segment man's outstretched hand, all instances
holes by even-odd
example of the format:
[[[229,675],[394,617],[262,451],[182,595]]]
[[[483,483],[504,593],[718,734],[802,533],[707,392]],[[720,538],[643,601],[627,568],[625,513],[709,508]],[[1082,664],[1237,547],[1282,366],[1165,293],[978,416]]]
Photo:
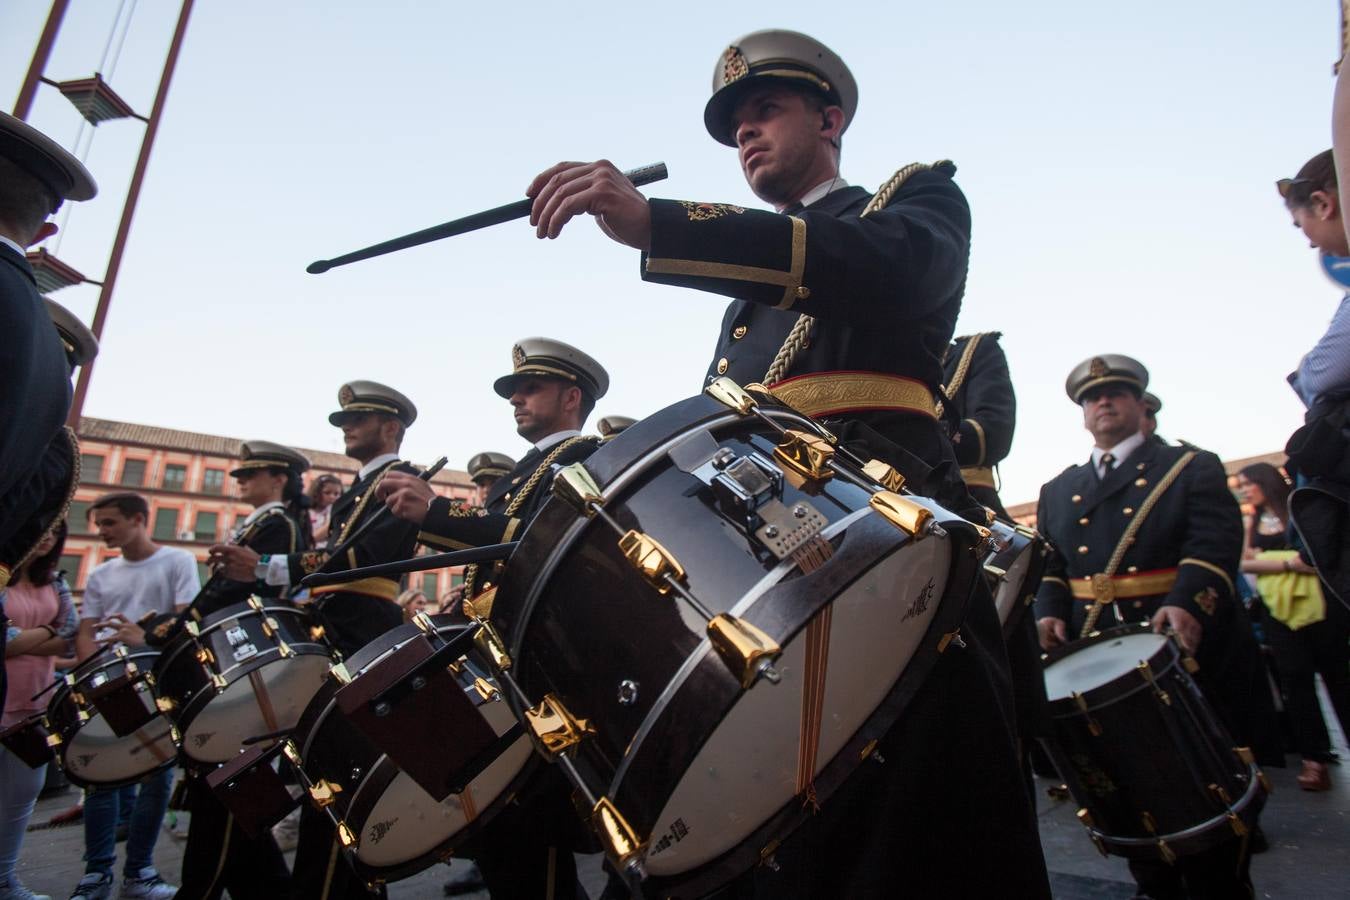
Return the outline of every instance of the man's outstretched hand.
[[[651,216],[647,200],[619,169],[606,159],[590,163],[561,162],[537,176],[525,192],[533,201],[530,222],[539,238],[556,238],[571,219],[583,213],[594,216],[601,230],[612,239],[639,250],[650,250],[651,232]]]

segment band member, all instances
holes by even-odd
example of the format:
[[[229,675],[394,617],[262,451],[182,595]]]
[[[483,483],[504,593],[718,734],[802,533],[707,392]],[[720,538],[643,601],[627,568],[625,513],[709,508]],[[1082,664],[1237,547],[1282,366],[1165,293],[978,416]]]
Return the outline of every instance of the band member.
[[[389,387],[369,381],[352,381],[339,390],[340,409],[329,416],[330,423],[342,429],[347,455],[362,463],[356,481],[333,505],[327,549],[263,555],[248,547],[221,544],[211,548],[211,561],[228,578],[250,582],[259,579],[278,588],[294,588],[304,576],[320,570],[337,571],[411,558],[416,548],[416,528],[390,515],[372,527],[338,557],[330,555],[381,508],[375,493],[385,479],[402,473],[415,478],[417,469],[397,457],[406,430],[416,418],[416,408],[406,396]],[[349,656],[378,636],[402,624],[402,613],[396,601],[400,589],[396,578],[370,577],[351,582],[312,589],[313,607],[324,623],[329,639],[344,656]],[[342,852],[329,818],[306,803],[302,806],[299,839],[292,877],[292,896],[299,900],[371,896],[365,885],[341,859]]]
[[[943,360],[961,304],[968,263],[970,215],[950,162],[905,166],[874,195],[840,178],[841,138],[853,121],[859,95],[853,75],[834,51],[807,35],[774,29],[744,36],[718,57],[703,122],[715,140],[738,149],[741,169],[751,188],[773,211],[750,210],[730,204],[647,199],[608,162],[562,163],[540,174],[527,189],[538,237],[556,237],[573,217],[588,212],[610,238],[642,251],[642,278],[732,297],[706,377],[767,384],[784,402],[823,420],[862,458],[876,458],[897,468],[911,488],[975,519],[985,516],[961,483],[951,443],[935,412]],[[919,880],[906,886],[916,896],[1049,896],[1049,891],[1032,812],[1019,777],[1012,728],[1005,652],[993,605],[984,593],[969,604],[962,651],[944,653],[900,723],[879,744],[883,757],[896,763],[865,766],[781,847],[777,868],[757,867],[742,887],[767,896],[873,896],[892,892],[897,866]],[[973,867],[954,849],[975,844],[987,858]]]
[[[475,505],[486,506],[486,498],[498,480],[511,473],[516,465],[516,461],[507,455],[490,451],[486,451],[477,454],[470,459],[467,468],[467,472],[475,488]]]
[[[58,227],[48,220],[66,200],[88,200],[98,191],[92,177],[78,159],[44,134],[11,115],[0,113],[0,334],[5,335],[0,353],[0,407],[5,410],[5,426],[0,427],[0,588],[7,584],[12,573],[34,557],[37,547],[61,515],[74,491],[79,452],[73,431],[63,428],[71,403],[70,367],[37,290],[34,273],[26,258],[26,249],[55,233]],[[4,699],[5,681],[0,671],[0,707]],[[4,643],[4,631],[0,628],[0,650]]]
[[[1106,354],[1084,361],[1071,372],[1065,387],[1070,398],[1082,408],[1085,426],[1095,441],[1089,461],[1068,469],[1041,488],[1037,526],[1054,546],[1035,604],[1041,646],[1048,649],[1079,637],[1091,615],[1095,628],[1130,622],[1152,622],[1155,630],[1174,629],[1183,647],[1199,661],[1197,680],[1237,740],[1252,747],[1261,762],[1282,765],[1265,675],[1244,608],[1235,593],[1232,575],[1237,569],[1243,538],[1240,514],[1218,457],[1206,451],[1148,440],[1141,429],[1148,374],[1143,365],[1126,355]],[[1150,897],[1251,897],[1248,841],[1235,837],[1215,849],[1179,858],[1174,867],[1159,861],[1130,861],[1141,894]],[[1122,540],[1128,541],[1116,566],[1110,565]]]
[[[1005,521],[1011,521],[998,496],[994,470],[1010,451],[1015,427],[1016,401],[1005,354],[998,342],[1001,335],[998,331],[957,337],[948,349],[944,361],[944,406],[948,406],[956,423],[952,431],[952,441],[963,479],[971,495]]]
[[[546,338],[526,338],[512,349],[513,371],[495,381],[494,390],[512,405],[518,433],[534,445],[515,467],[492,488],[483,511],[435,495],[426,484],[404,475],[390,475],[377,491],[397,516],[420,525],[420,541],[440,550],[495,544],[518,538],[548,496],[552,467],[583,461],[600,445],[597,438],[580,435],[596,401],[608,391],[609,376],[600,364],[577,348]],[[573,850],[582,848],[582,838],[570,798],[571,788],[555,766],[540,767],[511,803],[496,816],[481,833],[456,852],[475,860],[493,897],[568,898],[585,896],[577,882]],[[466,579],[466,597],[485,588],[493,576],[478,577],[471,569]],[[458,882],[451,882],[456,893],[462,888]]]
[[[1166,440],[1157,434],[1157,415],[1162,407],[1162,401],[1154,394],[1150,392],[1145,392],[1142,398],[1144,409],[1141,425],[1141,430],[1146,438],[1166,444]]]

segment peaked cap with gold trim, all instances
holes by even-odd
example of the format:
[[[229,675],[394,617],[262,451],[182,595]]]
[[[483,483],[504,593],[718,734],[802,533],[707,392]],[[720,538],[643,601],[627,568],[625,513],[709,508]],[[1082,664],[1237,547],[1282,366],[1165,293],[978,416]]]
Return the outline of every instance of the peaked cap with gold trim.
[[[480,479],[485,478],[497,479],[510,473],[516,467],[516,461],[510,457],[501,453],[488,451],[478,453],[470,459],[467,465],[467,472],[471,481],[476,482]]]
[[[97,187],[91,174],[76,157],[55,141],[26,122],[6,113],[0,112],[0,157],[6,158],[41,182],[52,195],[55,205],[51,211],[55,212],[63,200],[89,200],[97,194]]]
[[[1152,414],[1156,416],[1160,411],[1163,405],[1161,399],[1154,394],[1147,391],[1143,393],[1142,398],[1145,408]]]
[[[513,372],[494,381],[494,390],[499,396],[510,399],[517,381],[526,377],[544,377],[558,379],[574,383],[593,400],[603,397],[609,388],[609,376],[603,367],[593,358],[576,348],[563,342],[541,337],[530,337],[519,340],[512,348]]]
[[[737,105],[748,90],[774,82],[821,92],[830,104],[840,106],[844,113],[843,131],[852,123],[858,102],[858,88],[853,75],[840,57],[821,42],[807,35],[790,30],[772,29],[748,34],[738,39],[720,55],[714,69],[712,85],[713,93],[704,110],[705,126],[714,139],[729,146],[736,145],[731,119]]]
[[[1119,354],[1103,354],[1088,359],[1075,366],[1067,378],[1065,387],[1068,395],[1075,404],[1081,403],[1082,395],[1092,389],[1105,384],[1120,384],[1129,388],[1138,396],[1142,397],[1149,381],[1149,373],[1143,365],[1133,358]]]
[[[341,409],[329,415],[330,424],[340,426],[345,419],[353,415],[372,412],[379,412],[395,416],[406,427],[412,425],[417,416],[416,407],[405,395],[390,387],[371,381],[352,381],[343,385],[337,394]]]
[[[60,337],[69,362],[72,368],[81,366],[95,359],[99,349],[98,341],[92,332],[81,320],[60,304],[44,296],[43,298],[49,315]]]
[[[615,436],[636,423],[636,419],[619,415],[611,415],[601,418],[597,423],[597,428],[602,437],[609,438]]]
[[[241,463],[230,472],[231,477],[236,477],[244,473],[267,468],[284,468],[301,474],[310,468],[311,462],[306,456],[291,448],[273,442],[260,440],[252,440],[241,443]]]

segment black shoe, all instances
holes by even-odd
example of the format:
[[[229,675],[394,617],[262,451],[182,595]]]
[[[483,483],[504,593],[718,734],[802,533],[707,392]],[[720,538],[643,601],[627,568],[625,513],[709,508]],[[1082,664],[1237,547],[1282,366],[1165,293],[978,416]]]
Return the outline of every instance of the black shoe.
[[[126,824],[118,824],[116,827],[116,842],[121,843],[127,841],[129,830],[129,826]]]
[[[470,862],[467,868],[454,874],[443,886],[443,892],[445,896],[452,897],[484,890],[486,886],[481,873],[477,866]]]

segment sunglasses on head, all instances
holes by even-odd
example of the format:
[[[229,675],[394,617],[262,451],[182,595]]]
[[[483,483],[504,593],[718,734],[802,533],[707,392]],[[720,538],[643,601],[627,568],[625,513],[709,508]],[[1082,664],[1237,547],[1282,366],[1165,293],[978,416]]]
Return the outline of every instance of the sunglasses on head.
[[[1306,178],[1285,178],[1277,180],[1276,184],[1277,190],[1282,198],[1288,199],[1291,193],[1297,190],[1301,193],[1312,187],[1314,183],[1312,179]],[[1307,193],[1311,193],[1310,189]]]

